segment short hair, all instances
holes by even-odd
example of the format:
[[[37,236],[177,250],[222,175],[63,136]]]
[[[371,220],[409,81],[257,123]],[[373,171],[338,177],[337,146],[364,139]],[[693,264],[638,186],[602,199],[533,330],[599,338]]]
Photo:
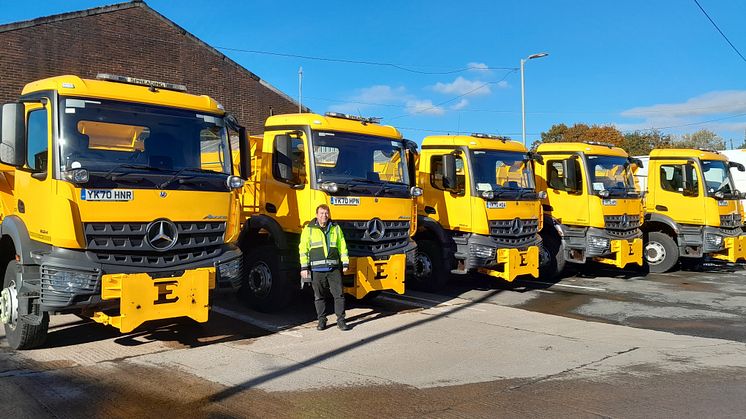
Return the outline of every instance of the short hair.
[[[316,213],[320,212],[319,211],[319,209],[323,209],[330,213],[330,209],[328,205],[326,204],[319,204],[316,209]]]

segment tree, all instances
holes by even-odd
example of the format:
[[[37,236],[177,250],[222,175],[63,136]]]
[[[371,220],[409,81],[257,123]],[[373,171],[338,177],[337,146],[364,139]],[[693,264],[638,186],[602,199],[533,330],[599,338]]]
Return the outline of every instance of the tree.
[[[578,123],[570,127],[564,124],[555,124],[547,131],[541,133],[542,142],[578,142],[582,141],[589,142],[597,142],[615,145],[621,145],[624,139],[620,131],[613,126],[607,125],[590,125]]]
[[[624,134],[624,139],[621,147],[626,150],[629,154],[638,156],[643,155],[648,155],[653,148],[670,148],[672,144],[672,139],[670,135],[665,135],[656,129],[651,131],[635,131],[630,133]]]
[[[715,150],[722,150],[726,149],[724,140],[715,133],[706,129],[702,129],[691,134],[684,134],[672,144],[678,148],[699,148]]]

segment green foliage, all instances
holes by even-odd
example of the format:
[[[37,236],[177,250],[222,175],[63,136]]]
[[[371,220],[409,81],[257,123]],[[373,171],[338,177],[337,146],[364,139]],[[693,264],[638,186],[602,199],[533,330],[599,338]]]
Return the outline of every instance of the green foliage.
[[[674,142],[673,146],[679,148],[700,148],[716,150],[723,150],[726,148],[724,140],[715,133],[706,129],[702,129],[691,134],[684,134]]]
[[[665,135],[655,129],[651,131],[635,131],[630,133],[624,134],[624,140],[621,147],[626,150],[628,154],[638,156],[643,155],[647,155],[655,148],[670,148],[672,144],[672,139],[670,135]]]

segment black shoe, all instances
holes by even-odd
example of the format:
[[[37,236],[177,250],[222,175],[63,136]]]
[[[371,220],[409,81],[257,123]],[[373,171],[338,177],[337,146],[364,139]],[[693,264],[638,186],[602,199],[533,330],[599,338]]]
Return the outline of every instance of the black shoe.
[[[347,331],[351,329],[352,328],[348,325],[346,323],[344,319],[338,319],[337,321],[337,325],[339,329],[343,331]]]
[[[322,318],[318,320],[317,329],[321,331],[325,329],[327,325],[327,320],[326,318]]]

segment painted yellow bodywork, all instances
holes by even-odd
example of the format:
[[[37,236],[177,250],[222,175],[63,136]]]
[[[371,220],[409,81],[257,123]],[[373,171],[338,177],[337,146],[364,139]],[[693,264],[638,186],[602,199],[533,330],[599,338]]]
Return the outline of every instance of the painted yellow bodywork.
[[[443,229],[456,232],[464,232],[488,236],[490,235],[489,220],[512,220],[516,218],[538,220],[540,230],[543,222],[540,201],[506,201],[505,208],[488,208],[485,199],[470,194],[473,187],[468,163],[456,174],[464,176],[466,194],[460,195],[432,187],[430,178],[431,174],[431,157],[450,153],[456,147],[465,147],[471,150],[485,150],[506,151],[526,153],[526,149],[520,142],[480,138],[469,136],[459,135],[455,136],[430,136],[423,139],[421,152],[418,159],[417,176],[417,185],[423,189],[423,195],[417,199],[417,215],[428,217],[439,223]],[[498,252],[497,258],[507,263],[502,271],[482,269],[482,272],[511,282],[517,275],[528,274],[538,278],[538,269],[524,270],[525,265],[519,269],[521,259],[516,257],[514,252]],[[538,246],[533,246],[522,254],[530,266],[538,266]],[[425,213],[425,206],[435,208],[435,214]],[[462,154],[465,161],[469,158]]]
[[[578,159],[581,171],[578,175],[582,178],[582,187],[580,193],[572,194],[561,190],[549,188],[547,184],[548,174],[548,161],[566,159],[577,153],[592,155],[628,157],[627,153],[621,148],[602,145],[573,142],[562,143],[545,143],[538,146],[536,151],[543,156],[544,164],[534,164],[537,189],[546,191],[548,197],[541,202],[544,206],[544,212],[562,224],[581,227],[593,227],[601,229],[605,228],[605,216],[625,215],[639,217],[641,226],[644,218],[644,212],[642,198],[615,198],[605,200],[588,192],[588,180],[585,175],[587,168],[584,159]],[[630,240],[611,240],[611,248],[614,253],[613,258],[596,258],[597,261],[621,268],[630,263],[642,265],[642,238]],[[614,205],[604,205],[604,201],[614,201]]]
[[[332,131],[377,136],[387,139],[402,141],[402,134],[394,127],[306,113],[271,116],[266,120],[264,135],[250,137],[252,161],[252,175],[245,185],[240,198],[243,222],[256,215],[263,214],[276,220],[286,233],[299,234],[308,222],[312,220],[318,205],[325,204],[330,206],[332,219],[337,221],[352,220],[367,220],[377,217],[385,221],[410,221],[410,236],[414,234],[416,227],[413,199],[384,197],[360,196],[360,206],[336,206],[331,204],[329,195],[324,191],[311,189],[307,182],[311,178],[310,167],[306,164],[300,178],[306,183],[302,190],[291,190],[288,185],[274,178],[272,172],[273,138],[277,135],[295,130],[278,130],[273,127],[306,126],[315,131]],[[371,257],[350,257],[350,269],[354,275],[354,285],[343,290],[358,299],[375,290],[392,290],[403,295],[406,264],[404,253],[377,260]],[[305,162],[310,162],[308,138],[303,134]],[[278,210],[274,213],[267,212],[264,206],[271,202]],[[238,156],[234,154],[234,166],[239,164]]]
[[[122,202],[85,201],[81,199],[81,189],[70,182],[53,179],[51,175],[53,142],[52,130],[48,130],[48,161],[50,165],[46,179],[34,179],[30,171],[0,164],[0,217],[17,216],[22,220],[32,240],[58,247],[70,249],[84,249],[86,245],[83,227],[84,222],[149,222],[163,217],[172,221],[202,221],[210,218],[226,220],[225,242],[233,242],[237,239],[240,227],[238,198],[238,192],[167,191],[166,196],[162,197],[159,190],[130,188],[134,194],[134,200]],[[53,90],[64,96],[114,100],[166,106],[217,115],[225,114],[217,102],[206,96],[200,96],[160,89],[156,92],[149,91],[148,87],[96,80],[82,79],[76,76],[59,76],[33,82],[24,87],[23,94]],[[141,305],[136,314],[123,312],[120,320],[113,319],[100,312],[94,315],[99,320],[109,318],[106,322],[125,332],[145,320],[169,317],[189,316],[198,321],[207,321],[207,309],[199,314],[194,307],[181,304],[169,308],[161,307],[157,309],[142,303],[152,297],[157,281],[152,280],[146,273],[105,275],[111,278],[115,277],[120,297],[109,294],[101,298],[121,298],[122,309],[134,301]],[[181,278],[177,278],[178,286],[173,292],[185,296],[192,292],[205,297],[198,302],[206,308],[208,288],[214,286],[215,268],[202,268],[185,272]],[[44,106],[48,112],[48,128],[53,126],[53,104],[28,103],[26,113]],[[23,211],[19,211],[19,201],[24,203]],[[93,129],[106,129],[100,126]],[[133,136],[138,134],[134,129]]]
[[[502,271],[483,268],[478,269],[479,272],[485,274],[511,282],[518,276],[530,275],[537,279],[539,275],[539,251],[538,246],[530,246],[525,250],[521,250],[514,248],[507,249],[505,248],[497,249],[497,263],[503,267]]]
[[[651,151],[648,170],[647,191],[645,197],[645,207],[647,213],[665,215],[678,224],[696,225],[716,227],[720,226],[720,216],[725,215],[738,214],[743,217],[743,205],[739,199],[720,200],[705,196],[705,186],[704,177],[699,165],[695,165],[698,187],[697,196],[685,196],[680,193],[665,190],[661,187],[660,176],[660,165],[680,165],[690,161],[712,160],[728,162],[728,157],[715,151],[692,149],[655,149]],[[725,237],[725,249],[721,252],[710,254],[713,258],[731,262],[746,260],[746,237]]]

